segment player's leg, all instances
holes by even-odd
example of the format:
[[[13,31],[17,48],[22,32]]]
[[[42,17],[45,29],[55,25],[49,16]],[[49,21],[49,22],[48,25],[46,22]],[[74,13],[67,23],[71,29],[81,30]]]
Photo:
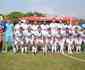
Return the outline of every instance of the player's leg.
[[[14,43],[14,39],[12,35],[10,36],[10,40],[9,44],[10,42],[10,48],[9,46],[10,50],[12,48],[13,53],[16,53],[16,47]]]
[[[54,44],[51,44],[52,50],[51,48],[52,55],[54,53],[55,47],[54,49]]]
[[[79,47],[79,52],[81,52],[81,44]]]
[[[3,35],[4,34],[0,33],[0,52],[2,52],[3,42]]]
[[[47,55],[47,45],[44,45],[43,50],[43,55]]]
[[[65,45],[61,44],[60,49],[60,53],[64,54],[64,46]]]
[[[29,43],[26,41],[24,41],[25,44],[24,45],[25,49],[24,47],[25,51],[26,54],[28,51],[28,47]]]
[[[20,42],[21,53],[24,53],[24,48],[23,41]]]
[[[36,56],[37,51],[37,47],[35,47],[34,49],[34,53]]]
[[[54,48],[56,54],[56,48],[57,50],[56,44]]]
[[[32,53],[34,56],[34,44],[32,47]]]
[[[79,54],[81,51],[81,45],[79,45],[77,51]]]
[[[13,53],[16,53],[17,52],[16,45],[14,45],[12,49],[13,49]]]
[[[9,37],[5,37],[5,52],[8,52],[9,41]]]
[[[71,44],[69,48],[69,53],[72,54],[72,51]]]

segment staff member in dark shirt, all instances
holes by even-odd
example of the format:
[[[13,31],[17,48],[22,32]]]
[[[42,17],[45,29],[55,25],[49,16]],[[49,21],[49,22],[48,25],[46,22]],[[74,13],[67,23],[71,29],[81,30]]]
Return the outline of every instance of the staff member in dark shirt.
[[[0,20],[0,52],[2,52],[3,44],[4,36],[5,28],[5,24],[4,20]]]

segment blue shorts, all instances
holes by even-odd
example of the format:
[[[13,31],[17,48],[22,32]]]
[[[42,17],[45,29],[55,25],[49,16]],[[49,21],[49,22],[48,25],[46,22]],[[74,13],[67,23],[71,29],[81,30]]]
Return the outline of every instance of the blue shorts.
[[[7,42],[12,43],[13,41],[13,36],[11,35],[6,35],[5,38],[5,42]]]

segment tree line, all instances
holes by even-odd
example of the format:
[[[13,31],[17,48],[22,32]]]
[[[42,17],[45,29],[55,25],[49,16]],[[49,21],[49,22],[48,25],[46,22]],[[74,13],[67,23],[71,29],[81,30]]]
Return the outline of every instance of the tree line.
[[[19,17],[32,16],[36,15],[37,16],[46,16],[46,14],[38,12],[29,12],[25,13],[16,11],[12,11],[14,12],[10,12],[9,14],[3,15],[5,14],[0,14],[0,16],[3,16],[5,20],[6,19],[10,19],[14,22],[17,22]]]
[[[2,16],[6,19],[10,18],[13,22],[17,22],[19,17],[32,16],[36,15],[37,16],[46,16],[48,14],[37,12],[27,12],[25,13],[17,11],[13,11],[13,12],[8,13],[10,14],[3,15],[5,14],[0,14],[0,16]],[[84,23],[85,23],[85,19],[79,19],[81,24]]]

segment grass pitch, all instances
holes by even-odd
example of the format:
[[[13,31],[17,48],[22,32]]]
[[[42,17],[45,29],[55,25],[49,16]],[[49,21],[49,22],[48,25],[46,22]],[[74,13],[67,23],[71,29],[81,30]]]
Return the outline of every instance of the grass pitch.
[[[85,62],[77,61],[79,60],[74,60],[65,56],[60,54],[56,54],[52,55],[48,54],[49,55],[43,56],[42,54],[38,54],[35,56],[34,56],[31,54],[23,54],[17,53],[19,54],[7,53],[5,54],[1,53],[0,56],[0,70],[85,70]],[[83,58],[84,59],[85,58],[85,54],[80,54],[79,53],[79,58]],[[76,56],[77,58],[78,56],[78,55]],[[74,56],[75,58],[75,55],[73,55]]]

